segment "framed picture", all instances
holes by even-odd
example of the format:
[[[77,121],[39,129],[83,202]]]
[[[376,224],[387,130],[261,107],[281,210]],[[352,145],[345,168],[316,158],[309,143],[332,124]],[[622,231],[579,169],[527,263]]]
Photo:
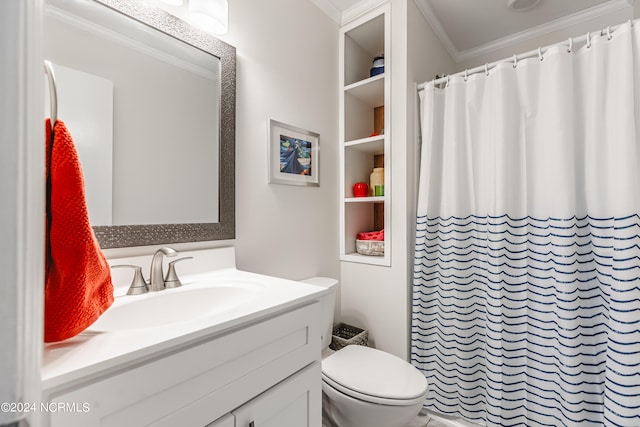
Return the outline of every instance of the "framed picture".
[[[273,120],[269,120],[269,183],[309,186],[319,186],[319,134]]]

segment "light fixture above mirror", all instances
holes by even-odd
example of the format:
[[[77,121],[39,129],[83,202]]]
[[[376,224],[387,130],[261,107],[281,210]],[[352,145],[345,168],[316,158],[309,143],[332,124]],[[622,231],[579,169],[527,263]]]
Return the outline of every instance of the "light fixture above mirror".
[[[158,0],[159,6],[166,11],[183,20],[190,23],[206,32],[218,35],[225,34],[228,30],[228,0]]]

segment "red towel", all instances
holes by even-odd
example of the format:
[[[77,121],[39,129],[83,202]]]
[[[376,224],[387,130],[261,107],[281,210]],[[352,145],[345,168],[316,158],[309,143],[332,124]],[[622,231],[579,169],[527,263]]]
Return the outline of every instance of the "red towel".
[[[365,232],[357,233],[357,235],[356,239],[359,240],[383,241],[384,241],[384,229],[380,230],[381,231]]]
[[[51,125],[48,119],[46,123],[47,177],[47,230],[44,317],[45,315],[44,341],[49,342],[60,341],[77,335],[93,323],[113,302],[113,287],[108,263],[98,244],[89,221],[85,198],[84,182],[79,158],[72,139],[63,122],[59,120],[55,123],[52,147],[51,145]]]

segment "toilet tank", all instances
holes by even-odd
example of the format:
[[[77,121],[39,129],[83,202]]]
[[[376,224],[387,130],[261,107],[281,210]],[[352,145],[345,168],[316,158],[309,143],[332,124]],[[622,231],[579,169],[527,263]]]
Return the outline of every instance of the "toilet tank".
[[[330,292],[319,299],[321,307],[322,319],[322,350],[326,349],[330,344],[332,339],[332,334],[334,314],[335,305],[338,280],[336,279],[324,277],[313,277],[300,281],[302,282],[326,288],[328,288]]]

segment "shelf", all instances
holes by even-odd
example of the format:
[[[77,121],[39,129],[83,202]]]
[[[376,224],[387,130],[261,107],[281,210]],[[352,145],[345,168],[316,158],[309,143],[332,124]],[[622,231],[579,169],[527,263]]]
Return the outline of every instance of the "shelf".
[[[354,252],[355,253],[344,254],[340,256],[341,261],[353,262],[360,263],[377,265],[384,266],[390,266],[390,260],[385,256],[370,256],[364,255]]]
[[[356,90],[360,87],[369,86],[369,85],[374,86],[379,81],[384,79],[384,73],[371,77],[367,78],[345,86],[345,92],[348,92]],[[383,87],[383,85],[380,86]]]
[[[345,142],[345,148],[351,149],[375,155],[384,154],[384,134],[360,139]]]
[[[385,73],[348,85],[344,89],[345,93],[355,97],[373,108],[384,105],[384,81]]]
[[[345,203],[384,203],[385,200],[385,196],[374,196],[372,197],[349,197],[344,199]]]

